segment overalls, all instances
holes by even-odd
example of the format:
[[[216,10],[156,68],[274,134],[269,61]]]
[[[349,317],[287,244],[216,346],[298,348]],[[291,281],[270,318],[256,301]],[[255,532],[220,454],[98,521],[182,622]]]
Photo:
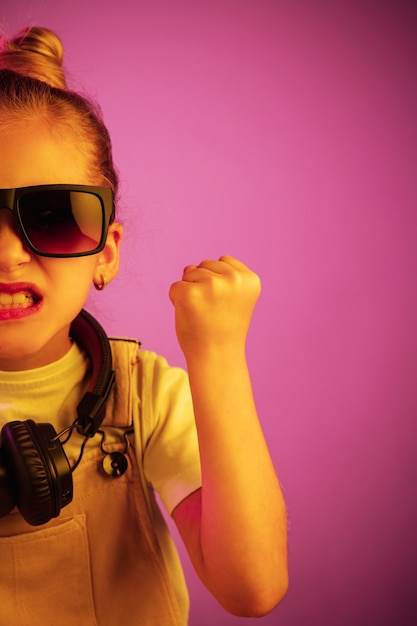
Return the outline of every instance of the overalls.
[[[73,502],[61,510],[60,516],[41,526],[35,527],[28,525],[16,509],[0,521],[0,626],[117,626],[121,625],[146,626],[184,626],[186,621],[171,583],[154,528],[149,504],[151,496],[138,467],[137,458],[142,436],[135,434],[135,448],[131,444],[126,451],[129,463],[126,473],[119,477],[109,477],[102,469],[104,455],[100,438],[96,436],[86,448],[81,462],[73,474]],[[104,425],[116,426],[125,429],[132,425],[134,414],[142,410],[131,401],[130,382],[134,368],[141,367],[137,342],[125,340],[111,340],[116,384],[111,396]],[[118,443],[105,444],[105,451],[125,451],[125,441],[121,435]]]

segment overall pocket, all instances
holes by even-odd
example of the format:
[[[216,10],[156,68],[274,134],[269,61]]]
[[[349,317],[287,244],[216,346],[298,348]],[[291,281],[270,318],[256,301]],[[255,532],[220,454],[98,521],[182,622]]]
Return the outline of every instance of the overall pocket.
[[[78,515],[70,519],[63,519],[54,525],[31,532],[10,537],[0,537],[0,626],[61,626],[74,626],[78,624],[85,626],[97,626],[95,614],[91,578],[91,572],[85,515]]]

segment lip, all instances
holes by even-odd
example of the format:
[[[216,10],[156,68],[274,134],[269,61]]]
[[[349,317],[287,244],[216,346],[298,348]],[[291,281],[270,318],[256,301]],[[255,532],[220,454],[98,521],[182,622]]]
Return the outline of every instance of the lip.
[[[0,283],[0,293],[13,295],[19,293],[25,293],[31,296],[33,300],[33,305],[26,307],[18,307],[7,309],[2,309],[0,306],[0,321],[11,321],[27,317],[38,312],[42,306],[43,297],[40,291],[35,284],[27,282],[17,282],[15,283]]]

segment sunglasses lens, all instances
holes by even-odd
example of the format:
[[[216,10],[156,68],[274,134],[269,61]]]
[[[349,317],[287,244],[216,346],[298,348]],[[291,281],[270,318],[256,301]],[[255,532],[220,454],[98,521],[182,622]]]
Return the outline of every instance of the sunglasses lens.
[[[25,194],[19,201],[19,211],[23,227],[30,242],[40,252],[54,254],[75,254],[92,252],[98,248],[102,239],[104,219],[102,202],[99,196],[85,191],[57,190],[42,190]]]

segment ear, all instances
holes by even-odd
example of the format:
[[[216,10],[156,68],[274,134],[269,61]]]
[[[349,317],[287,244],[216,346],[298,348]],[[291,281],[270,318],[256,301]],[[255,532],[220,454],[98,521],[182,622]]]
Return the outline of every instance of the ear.
[[[115,277],[119,269],[120,257],[120,246],[123,235],[123,227],[120,223],[114,222],[109,227],[105,246],[102,251],[98,254],[93,279],[94,283],[99,285],[103,283],[103,278],[107,284]]]

